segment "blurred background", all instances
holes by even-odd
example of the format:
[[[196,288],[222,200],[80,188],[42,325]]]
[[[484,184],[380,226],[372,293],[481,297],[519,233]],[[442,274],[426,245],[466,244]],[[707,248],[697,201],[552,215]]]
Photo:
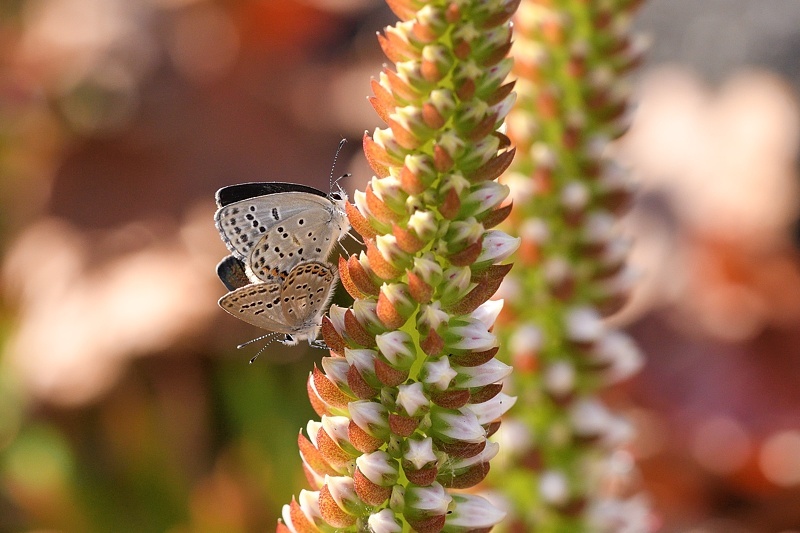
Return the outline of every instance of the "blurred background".
[[[365,97],[384,60],[373,34],[395,18],[378,0],[3,0],[0,9],[0,531],[260,531],[272,529],[282,506],[305,485],[294,438],[313,414],[305,395],[305,376],[322,351],[273,345],[253,366],[246,363],[258,347],[238,352],[234,346],[261,333],[220,311],[215,302],[225,292],[213,268],[226,252],[213,225],[213,192],[230,183],[265,180],[300,182],[325,189],[338,139],[348,138],[335,173],[353,172],[347,191],[362,187],[371,174],[360,152],[360,136],[380,124]],[[800,531],[800,291],[797,171],[800,5],[793,0],[646,1],[633,25],[653,38],[648,60],[631,85],[636,101],[631,132],[615,146],[616,156],[630,166],[641,191],[624,230],[636,241],[632,258],[641,278],[630,305],[613,320],[626,326],[642,345],[648,362],[639,376],[609,395],[635,422],[640,434],[634,449],[665,532],[748,533]]]

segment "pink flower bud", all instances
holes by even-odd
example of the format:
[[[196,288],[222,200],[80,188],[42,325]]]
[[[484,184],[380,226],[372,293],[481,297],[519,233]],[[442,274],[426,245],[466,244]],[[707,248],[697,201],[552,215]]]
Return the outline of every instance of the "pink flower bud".
[[[379,351],[391,365],[399,369],[408,370],[416,359],[416,351],[413,340],[409,334],[403,331],[396,330],[387,332],[376,336],[375,338]]]
[[[481,443],[485,441],[486,437],[486,432],[480,423],[476,415],[465,407],[463,407],[459,410],[447,410],[439,408],[431,408],[431,435],[441,437],[448,441],[459,441],[469,443]]]
[[[498,509],[487,500],[479,496],[470,494],[453,494],[453,506],[451,513],[447,517],[444,532],[449,533],[464,533],[477,530],[488,530],[505,519],[506,513]]]
[[[482,250],[476,261],[476,265],[483,263],[497,263],[513,254],[519,246],[520,242],[520,237],[512,237],[500,230],[488,230],[484,236]]]

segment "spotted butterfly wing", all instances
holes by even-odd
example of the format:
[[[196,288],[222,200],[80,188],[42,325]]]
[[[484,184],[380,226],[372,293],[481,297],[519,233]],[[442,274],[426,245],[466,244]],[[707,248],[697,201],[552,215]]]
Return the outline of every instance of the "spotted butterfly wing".
[[[340,229],[332,226],[331,216],[328,212],[317,209],[308,209],[287,219],[266,232],[256,245],[250,251],[247,263],[254,277],[260,280],[269,281],[276,279],[285,279],[294,266],[303,262],[327,258],[336,242]]]
[[[287,322],[312,323],[318,325],[322,313],[327,306],[333,294],[333,288],[335,276],[331,267],[318,262],[306,262],[300,264],[291,271],[282,285],[281,296],[282,310]]]
[[[285,344],[297,344],[300,340],[307,339],[311,342],[316,339],[321,321],[321,316],[331,299],[336,275],[330,266],[316,262],[308,262],[297,265],[289,274],[285,282],[255,283],[231,291],[219,300],[219,305],[230,314],[252,325],[286,335]]]
[[[276,183],[247,183],[223,188],[218,191],[216,197],[219,208],[215,215],[215,223],[224,242],[234,256],[244,261],[247,272],[253,281],[259,280],[268,282],[283,279],[293,267],[304,261],[325,260],[331,252],[333,245],[347,233],[350,227],[345,214],[343,193],[334,193],[329,196],[314,188],[298,184]]]

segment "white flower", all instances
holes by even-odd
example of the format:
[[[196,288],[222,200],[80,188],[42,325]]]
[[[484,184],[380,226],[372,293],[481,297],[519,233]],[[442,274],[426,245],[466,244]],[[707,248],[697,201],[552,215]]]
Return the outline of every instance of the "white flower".
[[[420,373],[422,382],[432,385],[435,388],[442,391],[447,389],[452,381],[458,374],[450,365],[449,357],[443,356],[438,359],[427,361],[423,366]]]
[[[413,439],[407,440],[408,448],[403,455],[403,458],[407,460],[418,470],[422,468],[426,465],[437,460],[436,456],[433,451],[432,441],[429,437],[421,440]]]
[[[396,401],[398,405],[402,407],[409,416],[415,416],[425,409],[430,405],[430,401],[423,391],[423,386],[421,382],[414,382],[414,383],[399,385],[397,388],[398,392]]]

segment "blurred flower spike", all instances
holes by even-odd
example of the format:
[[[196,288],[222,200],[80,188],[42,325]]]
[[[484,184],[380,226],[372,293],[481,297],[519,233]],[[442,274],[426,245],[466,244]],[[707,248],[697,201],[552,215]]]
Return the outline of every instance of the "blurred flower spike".
[[[497,436],[502,449],[511,451],[489,478],[506,501],[510,516],[502,528],[511,531],[647,532],[653,526],[646,499],[636,495],[632,468],[622,474],[609,466],[615,453],[630,454],[620,448],[628,444],[633,433],[627,421],[604,406],[597,396],[599,390],[635,373],[643,362],[638,349],[627,335],[608,326],[603,318],[617,311],[626,299],[631,277],[625,265],[627,245],[613,230],[631,195],[626,173],[607,158],[607,146],[627,129],[628,84],[625,75],[641,61],[643,42],[630,34],[629,26],[637,0],[615,0],[589,3],[577,0],[523,1],[515,18],[514,70],[519,98],[508,118],[508,132],[520,153],[502,179],[515,203],[508,221],[508,231],[522,239],[516,260],[519,267],[505,279],[497,295],[506,299],[503,320],[496,329],[502,358],[516,368],[508,392],[519,392],[520,400],[507,416],[508,425],[519,430]]]
[[[488,532],[505,514],[480,496],[450,493],[451,489],[471,488],[483,480],[499,447],[488,440],[515,399],[499,391],[511,368],[493,358],[499,347],[492,329],[503,302],[489,301],[512,266],[499,264],[516,250],[521,240],[493,228],[509,215],[508,188],[495,181],[510,164],[515,152],[508,138],[499,131],[514,101],[513,84],[505,82],[514,62],[507,56],[511,46],[511,19],[520,0],[471,1],[467,0],[390,0],[389,5],[401,21],[377,37],[394,68],[386,68],[372,84],[371,104],[388,127],[363,136],[364,151],[375,176],[347,209],[353,227],[365,238],[366,250],[338,263],[342,284],[355,300],[352,309],[332,308],[321,329],[331,353],[310,375],[307,392],[322,422],[310,422],[298,445],[312,491],[304,491],[285,508],[277,532],[342,531]]]

